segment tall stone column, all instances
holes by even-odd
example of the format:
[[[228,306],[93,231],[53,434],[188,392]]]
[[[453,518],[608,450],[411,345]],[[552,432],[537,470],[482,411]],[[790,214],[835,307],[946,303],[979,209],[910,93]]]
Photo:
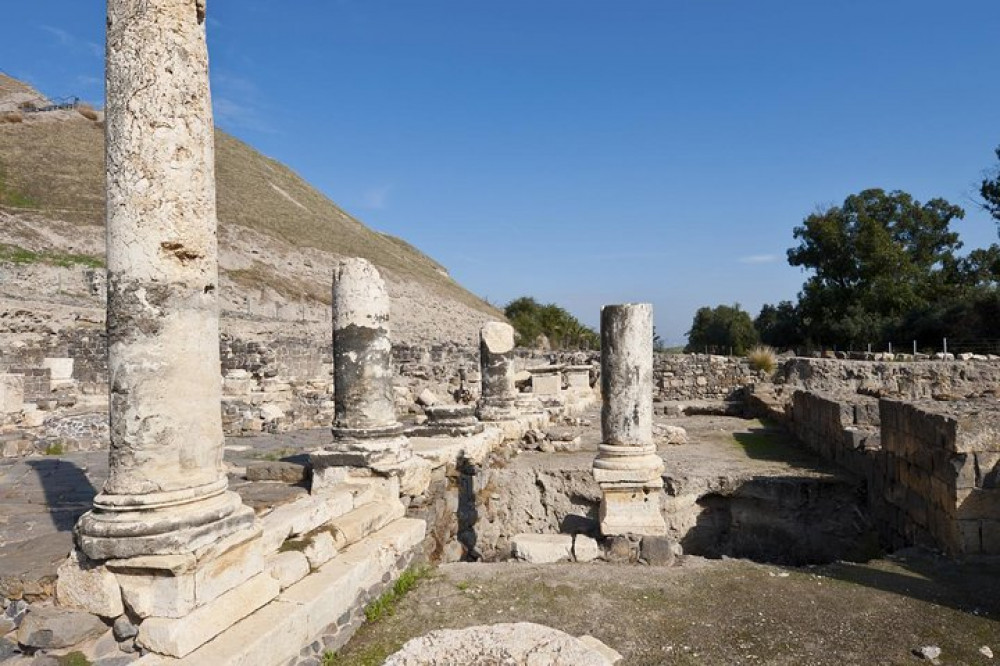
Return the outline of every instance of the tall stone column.
[[[666,533],[666,527],[660,511],[663,463],[656,450],[652,435],[653,337],[652,308],[650,304],[605,305],[601,312],[602,370],[602,443],[594,463],[594,475],[602,490],[600,514],[601,532],[606,535],[626,534],[659,535]]]
[[[106,118],[108,327],[110,391],[110,474],[92,509],[77,525],[78,544],[87,556],[97,559],[190,552],[254,522],[252,512],[228,486],[223,464],[213,123],[209,86],[203,3],[195,0],[107,0]]]
[[[478,417],[484,421],[498,421],[516,418],[518,411],[515,405],[518,395],[515,385],[514,353],[515,339],[513,326],[502,322],[487,322],[480,331],[481,398],[478,410]]]
[[[333,284],[333,341],[335,418],[332,431],[334,457],[327,457],[327,464],[362,467],[397,463],[410,457],[408,439],[403,436],[404,426],[396,420],[393,384],[393,372],[390,333],[390,300],[384,283],[375,267],[365,259],[351,258],[339,262],[335,269]]]

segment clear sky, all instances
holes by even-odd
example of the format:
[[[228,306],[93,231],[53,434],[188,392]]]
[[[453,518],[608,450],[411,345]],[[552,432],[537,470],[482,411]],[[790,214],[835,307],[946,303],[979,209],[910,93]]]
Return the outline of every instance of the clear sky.
[[[290,166],[370,227],[401,236],[443,263],[461,284],[498,305],[524,294],[562,305],[592,326],[603,303],[653,301],[659,333],[670,343],[681,343],[698,306],[739,303],[754,316],[763,303],[794,298],[806,276],[784,260],[795,226],[814,209],[869,187],[906,190],[922,201],[939,195],[968,209],[956,227],[969,249],[997,241],[996,227],[971,199],[1000,139],[1000,2],[994,0],[207,0],[216,121],[220,126]],[[34,0],[7,3],[0,26],[0,68],[55,97],[74,94],[101,103],[104,4],[98,0]]]

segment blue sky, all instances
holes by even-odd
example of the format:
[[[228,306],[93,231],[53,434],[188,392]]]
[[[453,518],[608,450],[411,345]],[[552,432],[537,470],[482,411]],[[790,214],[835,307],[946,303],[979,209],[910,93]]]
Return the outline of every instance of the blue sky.
[[[810,212],[868,187],[906,190],[922,201],[939,195],[968,209],[956,227],[969,249],[997,241],[996,226],[971,203],[975,188],[1000,142],[1000,3],[995,0],[781,0],[270,0],[209,0],[209,37],[217,124],[293,168],[370,227],[401,236],[442,262],[465,287],[499,305],[523,294],[563,305],[589,325],[596,325],[602,303],[653,301],[658,331],[670,343],[681,343],[698,306],[739,303],[755,316],[762,303],[794,298],[806,276],[785,262],[794,227]],[[77,95],[101,103],[104,3],[78,0],[35,0],[6,6],[0,30],[0,69],[30,81],[50,96]]]

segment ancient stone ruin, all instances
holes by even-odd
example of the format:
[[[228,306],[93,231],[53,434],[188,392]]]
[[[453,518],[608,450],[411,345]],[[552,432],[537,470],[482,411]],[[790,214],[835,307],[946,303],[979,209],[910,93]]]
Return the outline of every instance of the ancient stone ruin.
[[[673,566],[690,557],[742,557],[790,565],[866,560],[881,552],[922,545],[958,559],[1000,556],[1000,359],[928,360],[786,359],[774,374],[752,369],[745,359],[703,355],[654,355],[651,304],[606,305],[601,312],[601,352],[547,353],[518,349],[509,323],[488,321],[480,331],[478,348],[402,348],[391,343],[391,304],[377,268],[362,258],[345,258],[332,267],[332,340],[282,340],[252,347],[220,339],[212,126],[203,2],[108,0],[108,262],[106,346],[78,332],[67,334],[63,355],[25,354],[0,374],[0,445],[15,482],[4,487],[10,536],[0,544],[1,658],[46,660],[78,651],[97,664],[315,665],[345,645],[401,574],[416,564],[495,561]],[[438,630],[409,641],[386,664],[456,663],[466,654],[491,663],[614,664],[622,658],[611,644],[532,623],[502,622],[494,625]],[[74,418],[77,401],[107,388],[108,432],[80,421],[59,440],[40,439],[49,458],[25,435],[43,411]],[[768,438],[780,433],[789,439],[776,457]],[[101,492],[86,493],[97,478]]]

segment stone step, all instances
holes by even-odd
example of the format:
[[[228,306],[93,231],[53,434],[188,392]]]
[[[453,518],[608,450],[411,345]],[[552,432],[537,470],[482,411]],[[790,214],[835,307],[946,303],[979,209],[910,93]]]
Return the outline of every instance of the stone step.
[[[332,490],[319,496],[313,495],[301,497],[291,502],[277,507],[269,513],[259,518],[258,523],[262,530],[262,538],[264,553],[276,552],[286,539],[298,537],[313,531],[326,523],[355,509],[371,501],[370,493],[362,495],[362,489],[345,488]]]
[[[344,550],[329,562],[284,591],[273,601],[237,623],[182,659],[148,655],[133,663],[140,666],[279,666],[298,656],[302,648],[345,625],[358,604],[359,597],[389,576],[398,576],[400,557],[407,554],[420,544],[425,536],[426,524],[423,520],[400,518]]]

